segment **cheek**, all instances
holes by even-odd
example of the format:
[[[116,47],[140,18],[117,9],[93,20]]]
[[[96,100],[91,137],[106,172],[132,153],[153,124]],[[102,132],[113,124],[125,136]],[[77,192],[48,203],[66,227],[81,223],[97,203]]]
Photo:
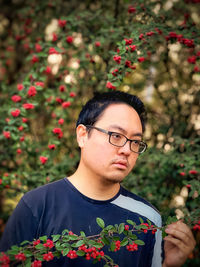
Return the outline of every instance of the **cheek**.
[[[138,159],[138,155],[137,154],[133,154],[130,159],[129,162],[131,168],[133,168],[136,163],[137,159]]]
[[[114,151],[112,146],[110,146],[110,144],[105,145],[105,144],[96,143],[91,145],[90,148],[88,155],[90,157],[90,161],[96,166],[99,166],[99,168],[106,168],[106,167],[109,163],[113,159],[116,152]]]
[[[95,163],[104,164],[110,160],[112,160],[112,149],[110,149],[109,145],[107,146],[99,144],[95,146],[95,152],[94,150],[95,158],[100,161]]]

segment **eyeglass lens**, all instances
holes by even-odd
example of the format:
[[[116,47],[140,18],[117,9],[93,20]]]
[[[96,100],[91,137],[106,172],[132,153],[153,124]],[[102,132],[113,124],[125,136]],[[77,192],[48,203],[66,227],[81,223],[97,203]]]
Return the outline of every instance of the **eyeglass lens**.
[[[116,133],[112,133],[110,136],[110,143],[117,146],[124,146],[127,141],[126,137],[120,134]],[[144,151],[145,147],[145,143],[144,145],[140,140],[133,140],[131,143],[131,150],[135,152],[140,152],[140,153]]]

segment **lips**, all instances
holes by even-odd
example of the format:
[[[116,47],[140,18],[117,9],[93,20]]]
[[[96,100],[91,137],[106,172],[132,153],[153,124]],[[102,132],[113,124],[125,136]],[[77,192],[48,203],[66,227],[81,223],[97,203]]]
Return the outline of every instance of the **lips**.
[[[122,169],[126,169],[128,165],[126,160],[116,160],[118,161],[114,161],[113,164],[119,168]]]

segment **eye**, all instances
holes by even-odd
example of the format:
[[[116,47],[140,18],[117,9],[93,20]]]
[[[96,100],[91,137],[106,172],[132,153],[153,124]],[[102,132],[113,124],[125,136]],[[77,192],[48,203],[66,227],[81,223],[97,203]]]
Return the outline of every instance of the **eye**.
[[[117,140],[119,140],[123,137],[118,133],[112,133],[112,137]]]
[[[135,145],[140,145],[140,142],[142,141],[138,140],[132,140],[132,143]]]

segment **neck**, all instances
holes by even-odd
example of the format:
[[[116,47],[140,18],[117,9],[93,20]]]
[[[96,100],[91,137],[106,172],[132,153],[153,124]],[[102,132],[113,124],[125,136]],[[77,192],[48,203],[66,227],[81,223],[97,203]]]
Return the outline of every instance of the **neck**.
[[[93,199],[100,200],[106,200],[110,199],[115,196],[118,192],[120,188],[120,184],[107,181],[101,177],[89,172],[90,171],[86,170],[79,165],[79,166],[75,173],[69,177],[68,178],[69,181],[75,186],[77,190],[86,196]]]

